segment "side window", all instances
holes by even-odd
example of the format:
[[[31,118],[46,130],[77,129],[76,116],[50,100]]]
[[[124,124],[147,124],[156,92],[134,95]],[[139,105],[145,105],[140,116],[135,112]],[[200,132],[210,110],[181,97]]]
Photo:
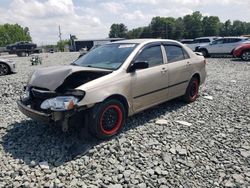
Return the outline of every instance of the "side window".
[[[158,65],[163,64],[163,59],[162,55],[161,48],[160,46],[151,46],[153,47],[149,47],[145,49],[137,56],[136,61],[147,61],[149,65],[149,67],[152,67]]]
[[[209,43],[211,41],[208,39],[201,39],[200,43]]]
[[[233,38],[235,39],[231,39],[231,42],[234,43],[241,41],[243,39]]]
[[[223,43],[223,39],[220,39],[213,41],[212,44],[222,44]]]
[[[189,58],[188,54],[179,46],[171,45],[166,45],[165,47],[164,45],[168,61],[168,63],[170,63],[182,60]]]
[[[225,38],[224,40],[223,38],[223,43],[230,43],[231,40],[229,38]]]

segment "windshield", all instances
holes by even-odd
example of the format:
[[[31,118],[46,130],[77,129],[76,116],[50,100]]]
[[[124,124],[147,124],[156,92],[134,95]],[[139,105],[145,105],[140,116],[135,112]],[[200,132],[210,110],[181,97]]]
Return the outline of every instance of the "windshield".
[[[112,44],[107,44],[94,49],[85,55],[78,59],[72,64],[85,67],[90,67],[107,69],[114,70],[118,69],[124,62],[137,45],[138,44],[131,44],[133,43],[128,44],[122,43],[110,43]]]

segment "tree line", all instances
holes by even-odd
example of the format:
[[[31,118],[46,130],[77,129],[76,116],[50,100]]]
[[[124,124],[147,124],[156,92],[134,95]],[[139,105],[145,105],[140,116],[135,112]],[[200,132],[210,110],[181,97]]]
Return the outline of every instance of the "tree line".
[[[5,23],[7,24],[0,25],[0,46],[3,47],[9,44],[11,44],[20,41],[31,41],[32,39],[30,35],[29,29],[28,27],[24,27],[24,28],[17,24],[11,24]]]
[[[245,22],[238,20],[233,21],[229,20],[221,22],[218,16],[203,16],[198,10],[190,15],[186,15],[183,17],[176,18],[170,17],[164,17],[156,16],[158,17],[153,17],[149,25],[144,27],[140,27],[130,30],[127,29],[127,26],[122,23],[116,23],[112,24],[110,28],[109,37],[114,38],[112,37],[129,38],[127,39],[136,38],[160,38],[177,39],[191,38],[189,39],[205,36],[238,36],[243,35],[250,34],[250,22]]]

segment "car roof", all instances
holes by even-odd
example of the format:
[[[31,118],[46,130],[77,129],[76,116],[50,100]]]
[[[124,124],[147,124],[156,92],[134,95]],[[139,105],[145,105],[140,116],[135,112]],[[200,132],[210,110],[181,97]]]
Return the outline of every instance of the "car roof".
[[[210,39],[219,38],[219,36],[210,36],[208,37],[199,37],[194,39]]]
[[[237,36],[233,36],[231,37],[222,37],[219,39],[224,39],[222,38],[228,39],[226,38],[231,39],[247,39],[248,37]]]
[[[179,41],[193,41],[195,39],[182,39]]]
[[[157,42],[174,42],[179,43],[179,42],[174,40],[168,39],[128,39],[126,40],[125,40],[113,42],[111,43],[135,43],[140,44],[144,43]]]

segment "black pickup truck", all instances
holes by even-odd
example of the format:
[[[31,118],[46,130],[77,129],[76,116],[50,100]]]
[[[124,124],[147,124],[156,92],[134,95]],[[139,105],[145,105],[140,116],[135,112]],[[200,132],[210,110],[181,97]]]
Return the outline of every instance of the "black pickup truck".
[[[41,51],[41,49],[38,49],[36,44],[30,42],[24,41],[20,41],[22,42],[17,42],[13,44],[7,45],[6,48],[7,52],[9,52],[9,54],[16,54],[21,57],[25,56],[29,56],[31,54],[36,53],[40,53]]]

